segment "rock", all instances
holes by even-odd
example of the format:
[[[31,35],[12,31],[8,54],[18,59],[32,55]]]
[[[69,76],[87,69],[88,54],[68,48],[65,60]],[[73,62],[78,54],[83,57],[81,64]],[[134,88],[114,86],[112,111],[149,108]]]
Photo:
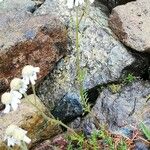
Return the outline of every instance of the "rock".
[[[0,14],[0,21],[1,19],[0,26],[0,94],[8,89],[9,85],[11,79],[15,77],[21,77],[21,70],[25,65],[29,64],[40,67],[40,73],[38,77],[38,82],[46,76],[53,68],[58,60],[63,57],[66,52],[67,39],[65,26],[59,21],[55,18],[53,18],[49,15],[37,16],[36,17],[23,14],[8,12],[9,13]]]
[[[84,82],[84,89],[88,90],[98,85],[112,81],[116,81],[120,76],[123,69],[124,68],[132,63],[134,59],[124,46],[113,37],[112,33],[108,27],[107,16],[108,11],[106,7],[95,1],[96,8],[93,4],[89,9],[89,13],[80,23],[80,30],[79,34],[81,55],[82,60],[81,61],[81,67],[86,69],[87,71]],[[53,0],[46,0],[44,4],[38,9],[34,13],[34,15],[49,14],[56,16],[64,23],[68,26],[68,34],[70,38],[70,42],[68,44],[68,50],[70,54],[60,61],[57,66],[54,70],[53,73],[48,76],[38,89],[38,94],[41,99],[46,99],[45,104],[50,106],[52,110],[56,104],[60,102],[59,101],[63,99],[64,95],[70,95],[70,93],[75,93],[72,95],[77,95],[79,101],[79,92],[76,80],[76,61],[75,38],[75,28],[74,26],[71,29],[71,24],[74,25],[75,22],[75,13],[73,10],[72,14],[73,20],[72,24],[70,20],[69,11],[66,6],[64,1],[58,0],[57,1]],[[75,98],[70,97],[70,101]]]
[[[136,1],[134,0],[98,0],[101,2],[105,5],[111,10],[118,5],[122,5],[132,1]]]
[[[140,141],[137,141],[135,145],[135,150],[149,150],[150,147],[144,143]]]
[[[11,11],[16,11],[20,12],[18,14],[22,12],[27,12],[31,13],[29,12],[34,8],[35,2],[34,2],[30,0],[18,0],[20,1],[16,0],[2,0],[4,1],[0,2],[0,13],[9,12],[9,11],[13,12]]]
[[[72,94],[70,95],[63,96],[65,97],[58,103],[56,105],[52,112],[52,115],[56,118],[57,118],[62,121],[65,122],[69,122],[76,118],[77,116],[81,116],[83,112],[82,109],[82,107],[78,100],[78,96],[77,98],[76,96]]]
[[[137,0],[136,2],[132,2],[125,4],[127,5],[118,6],[115,8],[113,10],[111,14],[109,19],[109,23],[110,27],[114,33],[118,36],[119,40],[123,42],[126,45],[137,51],[142,52],[150,52],[150,43],[149,39],[150,33],[150,28],[149,30],[150,23],[149,19],[150,13],[150,5],[149,0]]]
[[[67,140],[66,139],[67,134],[62,134],[58,135],[49,140],[44,141],[39,144],[38,144],[31,150],[54,150],[58,149],[62,150],[66,150],[66,147],[68,147],[68,143],[69,144]]]
[[[148,109],[150,104],[149,100],[147,103],[149,92],[150,94],[150,85],[148,81],[134,81],[133,83],[128,85],[124,87],[122,87],[121,91],[118,93],[113,94],[109,89],[110,88],[105,88],[100,94],[99,98],[97,100],[95,105],[92,109],[92,111],[96,116],[100,123],[101,124],[107,124],[109,128],[112,132],[118,133],[124,136],[124,135],[130,138],[131,132],[133,131],[133,127],[137,127],[142,120],[146,125],[150,126],[150,122],[149,117],[150,117]],[[88,116],[87,116],[82,123],[82,126],[87,133],[89,132],[91,128],[95,128],[95,122],[92,117]],[[85,128],[87,126],[90,128]]]
[[[5,143],[1,141],[3,141],[5,133],[5,129],[11,124],[14,124],[28,131],[28,137],[30,137],[32,141],[30,145],[28,146],[30,147],[34,146],[34,144],[42,140],[45,140],[54,136],[60,133],[61,133],[61,129],[58,126],[51,122],[47,123],[46,122],[40,114],[38,110],[28,101],[24,99],[21,99],[22,103],[20,104],[18,109],[15,111],[11,111],[11,112],[7,114],[2,114],[4,113],[0,112],[0,149],[2,150],[6,150],[2,147],[4,147]],[[46,113],[46,109],[44,105],[41,102],[37,96],[36,98],[36,106],[41,110]],[[32,95],[29,95],[28,98],[31,102],[35,104],[34,97],[33,93]],[[15,150],[18,148],[17,146],[13,149]]]

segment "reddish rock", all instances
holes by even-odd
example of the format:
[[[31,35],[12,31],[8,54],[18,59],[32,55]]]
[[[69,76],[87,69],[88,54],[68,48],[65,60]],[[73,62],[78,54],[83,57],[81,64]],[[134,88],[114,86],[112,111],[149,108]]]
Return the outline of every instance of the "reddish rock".
[[[66,28],[56,19],[52,18],[47,15],[43,16],[39,16],[21,15],[8,13],[6,14],[0,14],[0,71],[0,94],[4,92],[9,88],[9,84],[12,78],[17,77],[21,77],[21,71],[24,66],[28,64],[35,66],[40,67],[40,72],[38,78],[38,82],[42,79],[51,71],[58,60],[63,57],[66,51],[67,39],[66,33]]]
[[[112,13],[110,16],[109,20],[109,24],[112,30],[124,44],[130,47],[135,50],[142,52],[150,52],[150,39],[149,41],[150,33],[150,9],[150,1],[148,0],[137,0],[136,2],[132,2],[128,3],[125,5],[119,6],[113,9]]]
[[[65,134],[60,134],[56,136],[51,139],[43,141],[44,142],[39,143],[33,148],[30,150],[53,150],[57,149],[62,150],[66,150],[68,145],[68,142],[66,137],[68,136]]]

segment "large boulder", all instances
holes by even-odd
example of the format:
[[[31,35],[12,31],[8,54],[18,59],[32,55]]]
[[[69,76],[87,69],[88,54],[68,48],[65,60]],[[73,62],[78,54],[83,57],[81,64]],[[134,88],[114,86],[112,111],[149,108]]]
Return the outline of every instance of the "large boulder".
[[[138,127],[141,122],[143,122],[148,126],[150,127],[150,119],[149,108],[150,102],[148,101],[149,97],[150,89],[150,83],[147,81],[133,81],[135,82],[129,84],[129,85],[125,86],[116,85],[116,87],[118,86],[118,90],[113,91],[115,90],[115,85],[111,85],[114,87],[107,86],[109,87],[103,89],[103,90],[100,94],[91,112],[96,115],[96,116],[98,120],[101,125],[107,124],[109,128],[112,132],[120,134],[124,136],[129,137],[134,129]],[[96,128],[94,118],[89,115],[87,116],[86,116],[82,122],[80,126],[82,126],[85,133],[89,133],[93,130],[92,129]],[[76,125],[77,121],[71,125]]]
[[[59,21],[55,18],[48,15],[38,16],[33,16],[27,13],[20,13],[20,11],[14,12],[15,11],[10,11],[6,13],[0,13],[0,70],[0,95],[8,89],[9,85],[11,79],[15,77],[21,77],[21,71],[24,66],[28,64],[40,67],[40,73],[38,77],[38,81],[44,78],[53,68],[58,60],[63,57],[66,53],[67,43],[66,27]]]
[[[127,5],[118,6],[115,8],[113,10],[110,16],[109,20],[109,24],[113,32],[118,36],[119,40],[123,42],[126,45],[130,47],[135,50],[142,52],[150,52],[150,39],[149,41],[150,33],[150,27],[149,29],[150,23],[150,19],[149,21],[150,15],[150,5],[149,0],[137,0],[136,2],[132,2],[125,4]]]
[[[46,108],[39,99],[40,98],[36,97],[36,104],[35,101],[33,93],[32,95],[29,95],[27,99],[22,99],[18,109],[15,111],[11,111],[11,112],[7,114],[3,114],[2,110],[0,113],[0,149],[2,150],[6,150],[9,148],[6,146],[6,142],[4,142],[5,131],[7,127],[11,124],[14,124],[22,128],[27,131],[28,131],[27,135],[31,138],[31,142],[28,146],[28,147],[32,147],[39,141],[48,139],[62,132],[58,125],[55,124],[51,122],[47,122],[42,116],[40,111],[36,108],[37,107],[46,114],[47,113],[47,109]],[[12,149],[17,150],[18,150],[18,146],[16,146]],[[37,106],[35,107],[34,104],[35,105]]]
[[[79,41],[81,53],[81,67],[86,69],[87,71],[83,85],[85,90],[87,90],[101,84],[117,80],[120,76],[123,69],[132,63],[134,59],[124,46],[114,37],[111,31],[108,26],[108,19],[107,15],[109,10],[103,5],[95,1],[95,5],[90,6],[89,11],[89,15],[84,16],[80,23],[79,36],[80,41]],[[57,0],[46,0],[44,4],[38,9],[34,13],[34,15],[49,14],[56,16],[61,19],[63,23],[65,23],[68,27],[68,34],[70,38],[70,42],[68,44],[68,50],[70,54],[60,61],[57,66],[54,70],[45,80],[40,86],[38,90],[38,94],[41,99],[47,99],[46,105],[47,103],[52,109],[56,103],[57,108],[59,100],[63,101],[62,100],[65,94],[72,99],[78,101],[79,99],[79,92],[76,80],[76,60],[75,37],[75,11],[71,11],[73,20],[70,19],[70,12],[66,6],[65,1]],[[80,10],[79,14],[83,13]],[[70,97],[71,94],[74,97]]]

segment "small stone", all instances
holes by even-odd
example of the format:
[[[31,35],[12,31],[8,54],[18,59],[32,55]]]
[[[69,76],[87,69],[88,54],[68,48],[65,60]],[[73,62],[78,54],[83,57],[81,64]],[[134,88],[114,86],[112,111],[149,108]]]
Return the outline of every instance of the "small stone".
[[[3,148],[7,146],[5,144],[3,141],[5,134],[5,130],[10,124],[14,124],[22,128],[28,132],[27,135],[30,139],[31,137],[31,144],[27,145],[30,147],[34,145],[36,143],[42,140],[45,140],[54,136],[60,133],[61,133],[61,129],[55,124],[50,122],[46,122],[46,121],[40,114],[39,110],[32,105],[29,101],[30,101],[35,104],[41,110],[45,113],[47,112],[46,108],[45,107],[41,102],[37,96],[36,99],[36,103],[35,102],[34,96],[33,94],[28,96],[28,99],[22,99],[18,109],[15,111],[11,111],[11,112],[7,114],[3,114],[1,110],[0,115],[0,149],[2,150],[6,150]],[[15,147],[14,150],[16,150]]]
[[[150,148],[148,145],[147,143],[147,146],[144,142],[140,141],[136,141],[135,144],[135,150],[149,150]]]
[[[67,135],[68,134],[60,134],[50,139],[44,141],[38,144],[33,148],[30,150],[55,150],[57,149],[62,150],[66,150],[67,147],[69,143],[68,142],[67,137],[66,139]]]
[[[73,93],[71,94],[65,95],[63,99],[59,101],[61,102],[57,103],[53,111],[52,112],[53,116],[64,122],[69,122],[76,118],[77,117],[82,115],[83,111],[82,112],[82,107],[78,100],[78,96],[77,98]]]

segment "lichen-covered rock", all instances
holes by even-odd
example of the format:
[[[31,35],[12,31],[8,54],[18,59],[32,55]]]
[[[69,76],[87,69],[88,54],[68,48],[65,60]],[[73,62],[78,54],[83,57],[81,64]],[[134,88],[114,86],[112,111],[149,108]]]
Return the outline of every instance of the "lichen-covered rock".
[[[0,93],[5,92],[8,87],[11,79],[15,77],[21,77],[21,71],[24,66],[28,64],[38,67],[40,67],[40,72],[38,77],[38,81],[44,78],[53,68],[58,60],[63,57],[66,51],[67,42],[66,29],[64,25],[59,21],[55,18],[48,15],[38,16],[31,16],[19,14],[19,11],[17,12],[0,13],[0,70]]]
[[[134,59],[124,46],[113,36],[111,31],[108,26],[108,19],[107,15],[108,11],[106,7],[97,2],[96,2],[90,6],[89,11],[89,15],[84,16],[80,23],[79,36],[79,41],[81,53],[81,67],[86,69],[87,71],[83,85],[86,90],[90,89],[100,84],[101,84],[116,80],[120,77],[121,73],[124,68],[132,63]],[[38,90],[39,96],[45,100],[46,99],[45,103],[52,107],[54,102],[55,104],[64,97],[64,95],[72,93],[77,96],[77,100],[79,100],[79,91],[76,82],[76,60],[75,37],[75,13],[76,12],[72,11],[72,15],[73,21],[70,20],[70,14],[68,9],[64,1],[58,0],[46,0],[44,4],[37,10],[35,11],[35,15],[47,14],[51,14],[60,18],[62,22],[66,24],[69,28],[68,29],[68,34],[71,41],[68,45],[68,50],[70,54],[60,61],[55,69],[51,75],[47,77],[45,81],[41,84]],[[83,13],[80,10],[79,14]],[[94,4],[97,6],[95,8]]]
[[[150,103],[148,99],[150,92],[150,86],[149,82],[145,81],[136,81],[124,87],[118,92],[114,94],[109,88],[105,88],[100,94],[99,98],[97,99],[96,103],[92,109],[92,113],[94,113],[101,124],[107,124],[110,130],[116,133],[122,134],[124,136],[130,137],[130,135],[129,135],[134,129],[138,127],[142,120],[146,125],[150,127],[150,119],[149,109]],[[90,133],[95,126],[95,121],[93,121],[93,117],[87,116],[82,123],[82,126],[85,132],[86,133]]]
[[[130,47],[135,50],[142,52],[150,52],[150,39],[149,41],[150,33],[150,27],[149,29],[150,23],[150,19],[149,21],[150,15],[150,5],[149,0],[137,0],[136,2],[132,2],[125,4],[127,5],[118,6],[115,8],[113,10],[110,16],[109,20],[109,24],[113,32],[118,36],[119,40],[123,42],[126,45]]]
[[[2,13],[10,11],[12,12],[13,11],[17,11],[21,12],[19,11],[25,12],[29,12],[30,14],[30,12],[34,7],[35,3],[33,1],[29,0],[18,0],[20,1],[16,0],[2,0],[4,1],[0,2],[0,13]]]
[[[30,137],[32,141],[29,147],[31,147],[36,143],[42,140],[45,140],[54,136],[60,133],[61,133],[61,129],[55,124],[51,122],[47,122],[41,115],[40,111],[35,108],[37,107],[45,113],[47,113],[47,111],[45,107],[41,102],[37,96],[36,99],[36,104],[35,102],[34,96],[33,94],[28,96],[28,99],[22,99],[18,109],[15,111],[11,111],[11,112],[7,114],[3,114],[1,110],[0,115],[0,150],[5,150],[6,145],[5,144],[3,141],[4,140],[5,130],[10,124],[14,124],[28,131],[28,137]],[[36,107],[32,105],[30,102],[37,105],[36,106]],[[18,149],[17,145],[14,149]]]

